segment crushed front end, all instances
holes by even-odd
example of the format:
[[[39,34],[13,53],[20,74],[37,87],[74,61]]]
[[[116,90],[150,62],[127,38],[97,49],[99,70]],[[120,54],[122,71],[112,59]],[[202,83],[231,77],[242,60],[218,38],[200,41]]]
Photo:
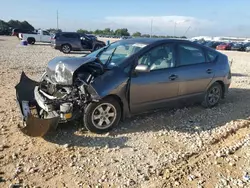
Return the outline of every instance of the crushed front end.
[[[51,60],[46,71],[39,82],[34,81],[30,79],[22,71],[20,81],[16,86],[16,94],[17,102],[21,112],[23,121],[24,122],[20,129],[26,135],[34,137],[43,136],[50,131],[55,130],[59,123],[63,123],[77,119],[82,116],[85,106],[92,101],[98,100],[98,96],[93,88],[91,88],[90,84],[93,80],[100,72],[96,71],[95,66],[86,65],[79,69],[83,65],[80,65],[73,67],[68,63],[67,58],[59,61]]]

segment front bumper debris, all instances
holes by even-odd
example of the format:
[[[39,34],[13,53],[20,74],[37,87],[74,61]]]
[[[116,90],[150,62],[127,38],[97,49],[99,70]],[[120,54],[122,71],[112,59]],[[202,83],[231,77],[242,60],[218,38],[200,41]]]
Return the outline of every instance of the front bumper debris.
[[[18,105],[22,115],[23,125],[25,126],[19,127],[21,131],[22,132],[28,136],[35,137],[43,136],[47,133],[57,128],[58,123],[60,118],[58,114],[54,113],[49,114],[46,119],[42,118],[40,114],[41,109],[42,110],[35,99],[35,89],[39,84],[39,83],[32,80],[27,77],[23,71],[21,75],[20,81],[15,87],[16,91],[16,95],[17,105]]]

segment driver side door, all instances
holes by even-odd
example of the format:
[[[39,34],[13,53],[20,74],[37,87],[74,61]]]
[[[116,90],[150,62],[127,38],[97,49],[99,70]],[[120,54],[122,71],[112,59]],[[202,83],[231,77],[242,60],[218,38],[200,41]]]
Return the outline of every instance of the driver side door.
[[[174,99],[178,96],[179,83],[176,75],[175,60],[175,51],[174,44],[169,44],[167,43],[153,48],[139,57],[138,64],[142,64],[147,65],[151,68],[150,72],[138,72],[134,73],[131,77],[130,86],[130,109],[133,114],[155,109],[165,107],[168,102]]]

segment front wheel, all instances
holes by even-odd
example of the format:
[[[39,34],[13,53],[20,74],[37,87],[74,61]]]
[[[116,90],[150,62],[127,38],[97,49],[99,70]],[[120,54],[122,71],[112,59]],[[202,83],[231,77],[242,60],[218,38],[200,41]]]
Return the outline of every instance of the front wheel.
[[[107,132],[109,131],[117,125],[119,124],[121,117],[121,107],[117,100],[116,100],[112,98],[106,98],[97,103],[91,103],[86,107],[84,117],[84,124],[85,128],[91,132],[98,133],[98,134]]]
[[[216,83],[213,84],[207,91],[205,95],[204,99],[202,103],[202,107],[203,106],[207,108],[210,108],[216,106],[220,101],[222,97],[223,93],[222,88],[220,84],[216,82]]]

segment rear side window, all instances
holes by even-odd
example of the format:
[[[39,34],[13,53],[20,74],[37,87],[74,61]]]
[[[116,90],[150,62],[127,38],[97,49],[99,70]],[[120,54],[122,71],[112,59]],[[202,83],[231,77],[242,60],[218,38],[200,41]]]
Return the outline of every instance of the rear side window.
[[[209,62],[214,62],[216,59],[218,55],[216,52],[212,51],[207,51],[208,58]]]
[[[179,65],[182,66],[195,64],[199,64],[207,62],[205,57],[202,49],[197,47],[192,46],[187,44],[181,44],[178,46],[179,56]]]
[[[67,38],[79,38],[78,34],[70,33],[66,33],[61,35],[64,37]]]

